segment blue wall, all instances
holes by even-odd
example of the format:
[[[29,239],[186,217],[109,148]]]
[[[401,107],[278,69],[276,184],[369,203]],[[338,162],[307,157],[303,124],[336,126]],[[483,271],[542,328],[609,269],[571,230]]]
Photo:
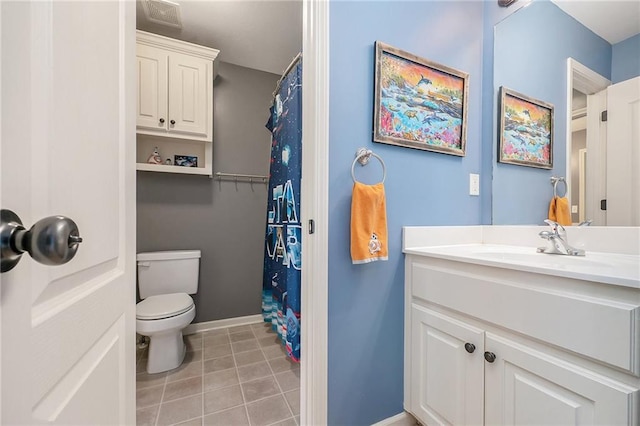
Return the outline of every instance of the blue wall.
[[[542,224],[548,213],[548,204],[553,192],[549,179],[553,175],[566,176],[566,83],[567,58],[571,57],[605,77],[610,78],[612,48],[610,44],[583,26],[549,1],[537,1],[527,7],[522,8],[495,27],[494,77],[493,96],[494,101],[493,138],[493,169],[492,212],[494,224]],[[497,98],[500,85],[552,104],[555,108],[555,119],[553,157],[553,171],[507,164],[497,163]]]
[[[614,84],[635,77],[640,76],[640,34],[636,34],[636,35],[613,45],[611,79]]]
[[[403,335],[404,257],[401,251],[401,227],[407,225],[471,225],[481,223],[483,215],[489,218],[490,203],[482,203],[482,197],[488,195],[487,191],[476,197],[468,196],[469,173],[480,173],[482,152],[481,129],[483,3],[478,1],[460,2],[441,1],[419,2],[349,2],[337,1],[330,4],[330,89],[329,212],[329,393],[328,422],[332,425],[350,425],[371,424],[402,411],[403,385]],[[470,74],[466,157],[459,157],[381,144],[372,142],[374,70],[374,44],[377,40]],[[362,265],[351,265],[349,246],[349,231],[352,182],[350,168],[357,148],[362,146],[372,149],[383,158],[387,167],[386,187],[389,240],[389,261]],[[380,167],[374,161],[366,167],[357,166],[356,173],[360,180],[373,184],[380,178]]]

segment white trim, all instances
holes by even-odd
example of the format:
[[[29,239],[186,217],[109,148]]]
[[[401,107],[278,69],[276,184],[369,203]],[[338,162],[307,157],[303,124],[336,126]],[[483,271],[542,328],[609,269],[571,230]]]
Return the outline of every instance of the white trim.
[[[387,418],[383,420],[372,425],[373,426],[397,426],[414,425],[418,422],[407,412],[404,411],[394,416]]]
[[[301,425],[327,425],[328,299],[328,235],[329,231],[328,216],[329,85],[329,0],[303,0],[303,89],[302,105],[303,119],[302,128],[303,142],[302,147],[301,218],[305,228],[311,219],[315,221],[315,234],[304,233],[302,244],[302,292],[301,309],[303,313],[301,336],[301,399],[300,403]]]
[[[573,97],[573,91],[574,89],[587,95],[589,95],[599,92],[611,84],[609,80],[592,70],[572,58],[567,58],[567,90],[566,97],[567,101],[566,106],[566,148],[565,180],[567,187],[567,193],[565,195],[571,204],[575,204],[572,199],[571,189],[571,164],[572,142],[572,123],[573,113],[572,109]]]
[[[183,331],[183,335],[187,335],[196,333],[223,328],[243,325],[259,323],[263,321],[261,313],[256,315],[244,316],[204,322],[189,324]]]

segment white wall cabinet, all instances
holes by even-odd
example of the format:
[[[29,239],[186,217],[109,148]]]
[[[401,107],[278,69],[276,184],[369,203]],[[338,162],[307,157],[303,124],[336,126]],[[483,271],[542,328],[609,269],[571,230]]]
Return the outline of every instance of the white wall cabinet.
[[[196,45],[137,30],[137,53],[138,75],[137,100],[138,170],[199,174],[211,175],[213,127],[213,83],[216,73],[215,60],[219,52],[218,50]],[[198,156],[198,167],[185,167],[147,164],[146,160],[153,150],[154,146],[162,147],[161,152],[163,159],[169,158],[173,163],[175,155]]]
[[[634,325],[640,317],[640,290],[569,279],[430,258],[426,256],[406,255],[405,274],[405,408],[425,425],[637,425],[640,418],[640,375],[637,364],[640,329]],[[600,330],[586,319],[589,312],[607,327]]]

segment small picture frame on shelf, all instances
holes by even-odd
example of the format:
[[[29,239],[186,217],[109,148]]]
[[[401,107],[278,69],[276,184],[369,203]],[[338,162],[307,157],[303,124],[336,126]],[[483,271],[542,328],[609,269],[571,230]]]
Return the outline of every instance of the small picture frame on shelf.
[[[180,155],[174,155],[174,165],[176,166],[187,167],[198,167],[198,157],[196,156]]]

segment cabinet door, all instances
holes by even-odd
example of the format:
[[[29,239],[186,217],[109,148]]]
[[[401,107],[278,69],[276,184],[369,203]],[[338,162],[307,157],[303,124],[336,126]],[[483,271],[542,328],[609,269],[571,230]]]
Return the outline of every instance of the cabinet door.
[[[638,400],[638,390],[586,369],[500,337],[486,333],[486,349],[496,355],[496,361],[485,364],[485,377],[486,425],[631,425],[636,424],[632,418],[637,415],[631,404]]]
[[[210,124],[212,120],[212,66],[211,61],[171,52],[169,59],[169,112],[170,117],[169,132],[183,133],[202,137],[211,140]]]
[[[483,421],[483,390],[484,382],[483,371],[484,335],[483,331],[452,318],[414,304],[412,308],[411,379],[411,411],[424,423],[430,425],[481,425]],[[468,342],[474,346],[473,352],[469,353],[465,346]]]
[[[168,97],[167,88],[168,84],[167,73],[167,52],[163,50],[139,44],[137,46],[137,127],[140,129],[153,130],[157,132],[161,132],[166,131],[168,122]]]

